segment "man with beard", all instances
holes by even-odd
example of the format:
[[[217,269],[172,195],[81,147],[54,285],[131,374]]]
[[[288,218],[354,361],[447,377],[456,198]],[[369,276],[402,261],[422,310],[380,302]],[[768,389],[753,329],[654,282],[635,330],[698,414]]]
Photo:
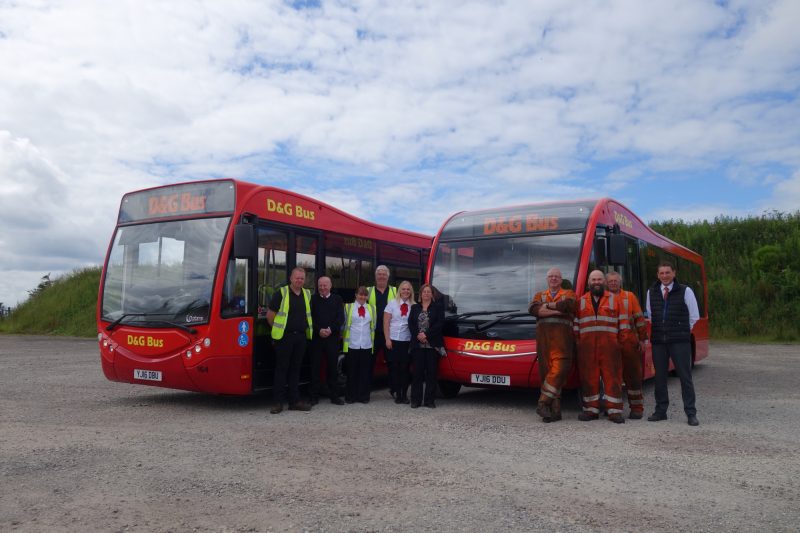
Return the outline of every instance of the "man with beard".
[[[579,299],[574,328],[577,341],[578,359],[578,368],[580,376],[583,411],[578,417],[582,422],[598,419],[600,410],[600,378],[603,382],[605,402],[609,420],[615,423],[624,423],[621,385],[620,318],[620,299],[613,294],[605,290],[605,277],[602,271],[596,270],[589,274],[588,284],[590,290]]]

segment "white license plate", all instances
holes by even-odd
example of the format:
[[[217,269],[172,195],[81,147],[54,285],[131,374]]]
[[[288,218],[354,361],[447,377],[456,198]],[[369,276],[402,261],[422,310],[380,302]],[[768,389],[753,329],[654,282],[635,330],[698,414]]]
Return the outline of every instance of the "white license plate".
[[[162,381],[162,372],[160,371],[134,369],[134,378],[140,380],[158,381]]]
[[[502,375],[471,374],[471,383],[475,384],[486,385],[493,385],[510,386],[510,376]]]

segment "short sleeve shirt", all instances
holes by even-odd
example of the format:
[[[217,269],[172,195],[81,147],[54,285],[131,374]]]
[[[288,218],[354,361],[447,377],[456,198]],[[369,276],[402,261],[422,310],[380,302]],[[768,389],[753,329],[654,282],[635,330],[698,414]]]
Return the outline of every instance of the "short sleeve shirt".
[[[414,303],[411,301],[400,301],[393,299],[388,302],[384,312],[391,315],[390,326],[390,339],[397,341],[411,341],[411,336],[408,321],[411,307]],[[406,303],[406,313],[402,314],[402,305]]]

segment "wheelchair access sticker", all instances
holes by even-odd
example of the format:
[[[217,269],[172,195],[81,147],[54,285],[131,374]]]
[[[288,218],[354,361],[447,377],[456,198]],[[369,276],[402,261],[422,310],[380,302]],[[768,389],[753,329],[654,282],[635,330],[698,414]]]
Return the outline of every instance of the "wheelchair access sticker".
[[[244,334],[243,334],[238,337],[238,344],[242,347],[246,347],[249,343],[249,339],[248,335]]]

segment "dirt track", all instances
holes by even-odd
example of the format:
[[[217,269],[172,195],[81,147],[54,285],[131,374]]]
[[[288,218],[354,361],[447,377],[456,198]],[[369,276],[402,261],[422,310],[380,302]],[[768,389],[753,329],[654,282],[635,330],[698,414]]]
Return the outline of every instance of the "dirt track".
[[[687,427],[681,408],[678,379],[670,379],[670,419],[665,422],[630,421],[620,426],[604,421],[579,423],[574,396],[567,400],[565,421],[548,425],[537,422],[531,393],[466,390],[453,400],[440,400],[436,410],[395,406],[385,389],[373,392],[373,402],[340,407],[323,402],[311,412],[268,415],[269,398],[225,398],[108,382],[102,375],[96,343],[77,339],[0,336],[0,531],[92,530],[117,531],[407,530],[678,531],[797,531],[800,517],[800,347],[713,344],[711,357],[694,370],[701,427]],[[645,385],[647,411],[652,410],[652,381]]]

